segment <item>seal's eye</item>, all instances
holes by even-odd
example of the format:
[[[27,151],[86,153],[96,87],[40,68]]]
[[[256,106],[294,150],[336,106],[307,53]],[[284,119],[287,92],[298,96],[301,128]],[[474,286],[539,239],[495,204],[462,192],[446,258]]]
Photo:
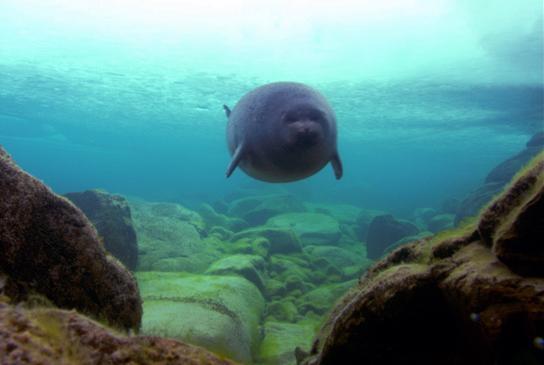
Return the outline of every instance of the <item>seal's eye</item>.
[[[286,112],[283,118],[286,123],[291,124],[295,122],[299,119],[297,114],[290,112],[287,113]]]

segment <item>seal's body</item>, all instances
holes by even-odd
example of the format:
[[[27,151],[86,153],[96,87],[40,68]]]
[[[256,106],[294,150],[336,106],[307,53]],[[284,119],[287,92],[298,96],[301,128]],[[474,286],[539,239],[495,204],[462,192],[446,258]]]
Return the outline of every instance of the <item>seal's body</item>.
[[[287,182],[302,179],[312,175],[321,169],[330,161],[333,167],[336,178],[340,179],[342,175],[342,165],[337,150],[337,135],[335,115],[325,98],[315,90],[303,84],[288,82],[278,82],[269,84],[256,88],[242,97],[231,112],[228,107],[224,106],[228,118],[227,133],[227,142],[232,158],[226,173],[228,178],[237,166],[254,178],[270,182]]]

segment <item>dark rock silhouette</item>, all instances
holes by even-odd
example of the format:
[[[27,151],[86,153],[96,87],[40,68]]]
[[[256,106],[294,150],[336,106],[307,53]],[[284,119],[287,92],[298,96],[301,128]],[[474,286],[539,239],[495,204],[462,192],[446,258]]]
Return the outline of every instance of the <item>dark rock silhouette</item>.
[[[0,267],[1,279],[0,292],[10,298],[11,303],[18,303],[39,295],[61,308],[74,309],[123,329],[139,329],[142,313],[141,301],[136,281],[130,272],[113,257],[107,255],[95,229],[84,214],[68,200],[55,194],[42,183],[19,168],[5,151],[0,148]]]
[[[127,200],[122,196],[110,194],[99,190],[89,190],[82,192],[77,192],[65,194],[66,197],[82,210],[95,226],[100,236],[102,236],[106,250],[118,259],[130,269],[135,271],[138,261],[138,247],[136,234],[131,217],[131,212]]]
[[[379,258],[387,247],[404,237],[416,235],[419,231],[417,227],[410,222],[398,220],[391,215],[386,214],[375,217],[371,222],[369,226],[366,239],[367,251],[367,257],[373,259]]]

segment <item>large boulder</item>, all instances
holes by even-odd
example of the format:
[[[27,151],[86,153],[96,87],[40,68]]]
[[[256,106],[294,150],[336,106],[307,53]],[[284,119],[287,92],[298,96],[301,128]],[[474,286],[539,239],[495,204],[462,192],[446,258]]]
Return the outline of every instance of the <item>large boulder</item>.
[[[58,307],[77,310],[121,328],[139,328],[142,314],[141,300],[136,282],[130,272],[112,256],[107,255],[95,228],[83,213],[68,200],[53,193],[48,187],[19,168],[5,151],[0,148],[0,245],[1,249],[0,266],[2,292],[14,302],[24,301],[36,294],[43,296]]]
[[[289,212],[302,212],[306,210],[302,202],[295,197],[289,194],[266,194],[268,195],[251,196],[238,199],[231,202],[229,206],[229,215],[239,217],[245,220],[251,226],[256,226],[264,224],[268,219],[276,215]]]
[[[337,220],[328,215],[319,213],[305,213],[288,213],[275,216],[269,219],[266,224],[267,226],[293,230],[300,240],[303,245],[328,245],[336,243],[341,236],[340,226]]]
[[[232,241],[243,240],[253,240],[261,238],[267,239],[270,245],[269,250],[270,254],[279,254],[298,253],[302,252],[302,247],[299,240],[293,231],[289,228],[284,228],[265,226],[261,226],[252,228],[241,231],[233,235],[231,239]]]
[[[138,235],[139,247],[139,271],[184,271],[198,273],[204,272],[212,262],[220,258],[214,239],[202,239],[200,232],[203,222],[200,216],[195,212],[174,203],[155,203],[136,200],[130,200],[134,224]]]
[[[316,365],[352,363],[355,358],[374,364],[464,364],[473,365],[512,364],[540,364],[544,359],[542,351],[542,330],[544,326],[544,282],[542,241],[544,208],[542,197],[544,190],[544,153],[538,160],[484,211],[478,223],[461,228],[457,231],[399,248],[375,265],[337,305],[327,319],[303,364]]]
[[[245,278],[254,284],[263,294],[265,291],[264,277],[265,273],[265,262],[263,257],[256,255],[238,254],[224,257],[215,262],[206,270],[206,274],[215,275],[238,275]]]
[[[48,364],[99,364],[103,365],[126,364],[140,365],[157,364],[216,365],[228,365],[233,363],[210,353],[204,349],[169,339],[139,336],[123,336],[75,312],[49,308],[26,309],[19,306],[15,307],[0,302],[0,364],[11,364],[41,365]]]
[[[243,363],[251,363],[256,352],[260,339],[259,324],[264,308],[264,300],[258,289],[251,283],[242,277],[232,276],[198,275],[175,273],[142,272],[137,274],[144,302],[144,314],[142,326],[142,334],[170,337],[201,346],[221,355]]]
[[[274,321],[270,320],[264,324],[264,338],[259,348],[258,357],[259,364],[268,365],[297,365],[296,354],[297,348],[308,351],[311,345],[312,339],[315,333],[315,324],[311,322],[289,323]]]
[[[369,225],[366,239],[367,253],[367,257],[373,259],[379,258],[387,247],[401,239],[408,236],[414,236],[419,232],[418,228],[413,224],[407,221],[399,220],[395,219],[391,214],[376,216]]]
[[[103,239],[106,250],[118,259],[130,269],[135,271],[138,261],[138,247],[136,233],[133,226],[130,208],[126,199],[122,196],[110,194],[99,190],[89,190],[84,192],[78,192],[65,194],[66,197],[82,210],[95,226],[99,234]]]
[[[464,218],[468,217],[477,216],[482,208],[498,194],[500,193],[503,187],[503,183],[494,182],[482,185],[471,192],[462,200],[458,208],[454,223],[456,225],[460,223]]]

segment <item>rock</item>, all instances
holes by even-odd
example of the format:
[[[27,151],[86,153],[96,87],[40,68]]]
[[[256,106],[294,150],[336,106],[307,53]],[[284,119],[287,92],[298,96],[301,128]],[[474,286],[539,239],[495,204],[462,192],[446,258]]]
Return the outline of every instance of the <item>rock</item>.
[[[273,321],[267,321],[264,325],[264,331],[265,335],[258,352],[258,360],[259,364],[268,365],[296,365],[295,351],[297,347],[308,350],[311,345],[311,340],[315,332],[315,324],[308,321],[295,324]]]
[[[481,209],[495,196],[500,193],[502,189],[504,184],[500,183],[490,183],[482,186],[478,188],[473,191],[461,202],[455,218],[455,225],[458,225],[464,218],[478,215]]]
[[[267,226],[288,229],[292,229],[300,240],[303,245],[324,245],[333,244],[337,242],[341,236],[340,225],[335,219],[328,215],[317,213],[287,213],[271,217],[266,224]]]
[[[229,215],[233,216],[237,216],[248,222],[250,226],[258,226],[264,224],[269,218],[283,213],[292,212],[301,212],[305,211],[304,205],[295,197],[289,194],[267,194],[269,195],[253,196],[247,197],[235,200],[230,203]]]
[[[362,212],[362,210],[355,206],[347,204],[327,204],[307,203],[303,203],[307,211],[313,213],[317,213],[324,214],[328,215],[332,217],[337,221],[342,224],[355,225],[359,216]]]
[[[320,331],[309,355],[301,362],[306,365],[317,365],[350,363],[354,359],[362,359],[370,364],[484,364],[541,364],[544,358],[541,348],[541,330],[544,326],[544,287],[542,237],[544,210],[542,195],[544,187],[544,153],[521,176],[483,212],[478,222],[430,239],[398,248],[372,268],[348,294],[337,303]]]
[[[269,318],[272,317],[276,320],[287,322],[295,322],[298,317],[298,310],[293,301],[288,299],[276,301],[270,302],[267,306],[267,314]]]
[[[319,315],[322,315],[328,312],[336,301],[340,299],[347,291],[357,283],[357,279],[345,282],[320,286],[315,289],[310,291],[297,299],[296,304],[299,311],[303,315],[310,311]]]
[[[368,229],[372,220],[377,216],[385,214],[383,211],[371,210],[362,210],[356,219],[355,223],[356,229],[356,235],[359,240],[366,240]]]
[[[261,227],[252,228],[241,231],[233,235],[231,239],[233,241],[244,239],[252,239],[263,238],[267,239],[270,244],[269,251],[270,254],[276,254],[280,253],[284,254],[291,253],[297,253],[302,252],[302,247],[298,238],[291,229],[279,228],[264,226],[259,226]]]
[[[254,284],[264,295],[266,293],[263,276],[265,273],[265,261],[261,256],[251,255],[243,255],[239,254],[225,257],[215,262],[206,270],[206,274],[215,275],[238,275],[245,278]]]
[[[106,365],[123,364],[145,365],[149,364],[234,365],[234,363],[216,356],[201,348],[185,344],[177,341],[155,337],[133,336],[128,337],[118,334],[75,312],[56,309],[27,309],[11,306],[0,302],[0,364],[26,364],[31,365],[54,364],[102,364]]]
[[[544,246],[543,242],[544,232],[544,154],[541,154],[541,158],[527,168],[524,174],[512,184],[510,188],[495,200],[482,214],[478,229],[483,241],[492,248],[497,257],[513,271],[526,276],[544,276]]]
[[[434,216],[428,221],[427,226],[429,230],[434,233],[437,233],[444,230],[453,228],[454,224],[455,216],[452,214],[440,214]]]
[[[304,247],[304,252],[308,254],[308,256],[316,258],[321,258],[325,259],[332,264],[338,267],[346,267],[358,264],[362,264],[365,258],[363,256],[361,252],[353,252],[339,247],[333,246],[310,246],[312,245]]]
[[[65,194],[66,197],[82,210],[95,226],[99,234],[103,238],[105,249],[118,259],[130,269],[135,271],[138,261],[138,246],[136,234],[133,226],[130,209],[128,203],[125,198],[119,195],[115,195],[99,190],[90,190],[83,192],[78,192]]]
[[[438,214],[438,213],[435,209],[431,208],[419,208],[414,211],[414,219],[418,226],[427,228],[429,223],[432,218]]]
[[[200,215],[177,204],[169,203],[154,203],[130,200],[134,224],[138,235],[140,256],[139,270],[146,271],[183,271],[197,273],[202,273],[208,268],[210,264],[219,258],[218,246],[223,244],[212,237],[203,240],[198,229],[202,223]]]
[[[416,235],[419,231],[416,226],[409,222],[395,219],[392,215],[382,215],[374,218],[370,224],[368,231],[366,240],[367,250],[367,257],[373,259],[379,258],[388,246],[404,237]]]
[[[217,213],[211,205],[207,204],[202,204],[199,209],[199,213],[203,218],[208,228],[216,226],[220,226],[231,231],[235,232],[239,231],[248,227],[248,223],[244,220],[240,218],[234,217],[230,217],[224,214]]]
[[[141,272],[137,274],[144,302],[144,313],[142,325],[142,334],[169,337],[207,348],[218,354],[242,363],[251,363],[260,341],[259,324],[264,308],[264,300],[259,291],[254,285],[242,277],[232,276],[199,275],[178,273]]]
[[[0,148],[0,238],[0,246],[2,250],[0,257],[0,273],[3,273],[3,292],[14,302],[24,301],[36,293],[45,297],[55,305],[62,308],[75,309],[123,329],[139,329],[142,313],[141,301],[137,285],[131,273],[113,257],[107,255],[94,227],[84,214],[66,199],[55,194],[43,184],[22,170],[14,163],[6,152]]]

